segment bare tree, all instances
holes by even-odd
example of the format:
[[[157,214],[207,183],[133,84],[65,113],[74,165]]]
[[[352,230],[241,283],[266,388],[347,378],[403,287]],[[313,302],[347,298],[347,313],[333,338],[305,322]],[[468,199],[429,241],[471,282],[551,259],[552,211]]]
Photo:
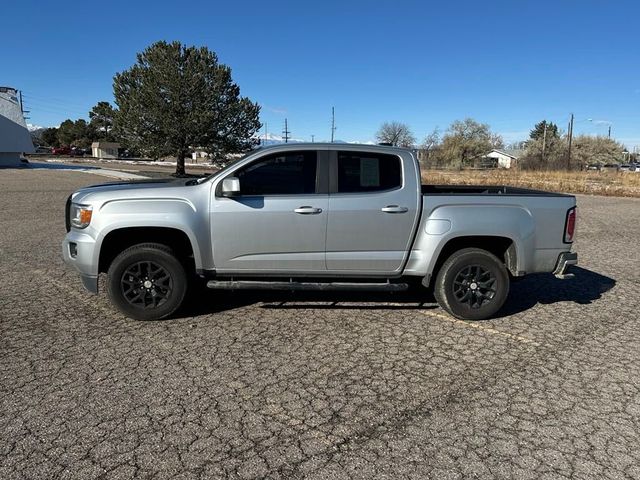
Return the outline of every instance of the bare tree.
[[[420,148],[419,157],[422,163],[428,166],[431,162],[432,153],[438,146],[440,142],[440,132],[438,127],[435,127],[433,131],[425,136],[425,137]]]
[[[492,132],[487,124],[480,123],[470,118],[467,118],[461,121],[454,121],[449,127],[443,138],[442,145],[443,154],[447,162],[451,165],[458,164],[459,168],[469,165],[475,159],[487,153],[494,148],[501,148],[504,144],[501,136]]]
[[[407,147],[411,147],[416,144],[416,139],[413,134],[408,125],[395,121],[382,123],[382,125],[376,134],[376,138],[379,143],[387,143],[394,146]]]
[[[572,161],[574,168],[580,167],[581,168],[589,164],[597,164],[601,165],[609,163],[617,163],[623,161],[624,156],[623,152],[627,150],[625,145],[613,139],[602,136],[577,135],[573,140]]]

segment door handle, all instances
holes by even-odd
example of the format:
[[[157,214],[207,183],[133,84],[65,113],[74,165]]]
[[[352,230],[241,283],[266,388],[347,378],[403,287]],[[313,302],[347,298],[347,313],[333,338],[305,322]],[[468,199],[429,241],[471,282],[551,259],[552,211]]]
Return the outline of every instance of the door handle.
[[[302,206],[295,209],[294,210],[295,213],[308,215],[311,214],[318,214],[322,212],[322,210],[323,209],[309,206]]]
[[[382,208],[381,211],[387,213],[405,213],[409,210],[408,209],[407,207],[403,207],[396,205],[389,205],[387,206]]]

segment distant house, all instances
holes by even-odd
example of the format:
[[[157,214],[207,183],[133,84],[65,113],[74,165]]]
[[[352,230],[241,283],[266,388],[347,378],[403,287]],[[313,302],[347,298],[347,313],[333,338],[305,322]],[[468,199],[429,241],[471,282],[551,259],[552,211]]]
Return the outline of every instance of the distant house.
[[[34,148],[30,134],[27,128],[18,96],[18,91],[10,87],[0,87],[0,165],[19,165],[22,153],[34,153]]]
[[[516,167],[519,159],[523,152],[522,150],[501,150],[495,149],[480,157],[480,166],[487,168],[505,168],[507,169]]]
[[[106,159],[111,159],[118,158],[118,150],[120,147],[120,143],[100,141],[98,142],[93,142],[91,146],[92,150],[92,156],[97,158]]]

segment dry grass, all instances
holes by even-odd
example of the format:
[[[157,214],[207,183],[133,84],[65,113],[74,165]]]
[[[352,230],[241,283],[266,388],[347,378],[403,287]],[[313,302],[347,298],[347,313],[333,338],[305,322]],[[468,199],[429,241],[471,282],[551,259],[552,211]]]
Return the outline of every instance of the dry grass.
[[[454,184],[503,185],[539,189],[548,191],[613,196],[640,197],[640,173],[624,172],[599,172],[595,171],[583,172],[570,172],[552,171],[548,172],[503,170],[466,170],[462,171],[428,170],[423,170],[422,175],[423,184]]]

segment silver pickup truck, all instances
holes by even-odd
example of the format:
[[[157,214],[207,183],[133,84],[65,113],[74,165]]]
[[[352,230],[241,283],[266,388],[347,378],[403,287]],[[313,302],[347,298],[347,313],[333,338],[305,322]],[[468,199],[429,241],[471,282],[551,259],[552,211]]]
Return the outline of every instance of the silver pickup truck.
[[[149,320],[169,317],[180,307],[192,282],[204,279],[211,289],[351,290],[400,291],[415,282],[431,289],[440,306],[455,317],[473,320],[491,317],[502,307],[508,295],[511,278],[535,272],[552,272],[560,278],[568,278],[567,265],[577,264],[577,254],[571,252],[576,220],[576,202],[574,196],[508,187],[422,185],[419,164],[411,150],[380,146],[314,143],[261,148],[208,177],[195,180],[161,180],[97,185],[77,190],[66,203],[66,235],[62,247],[63,259],[78,270],[85,288],[97,294],[99,273],[107,272],[107,291],[114,305],[131,318]]]

